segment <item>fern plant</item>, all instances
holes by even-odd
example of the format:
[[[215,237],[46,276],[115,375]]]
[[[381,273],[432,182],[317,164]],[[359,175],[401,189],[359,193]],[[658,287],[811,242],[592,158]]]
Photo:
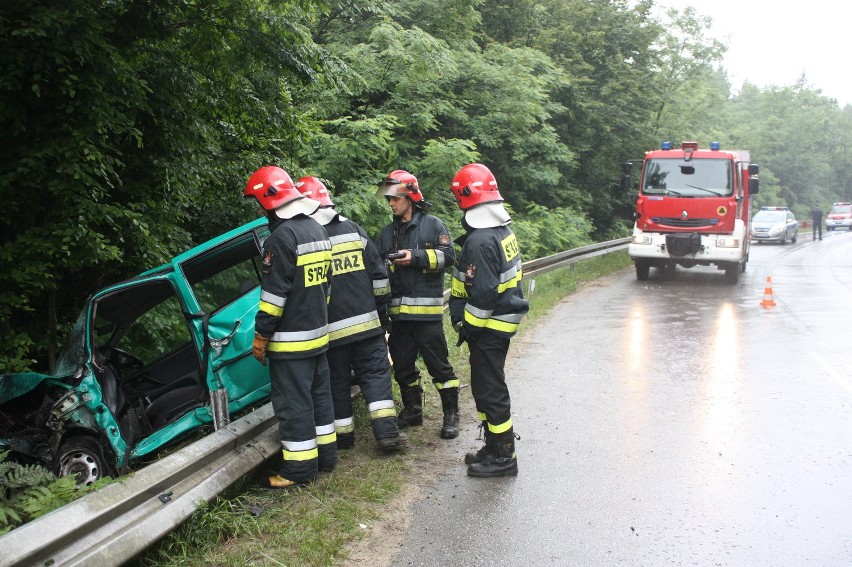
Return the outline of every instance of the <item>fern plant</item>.
[[[75,478],[71,476],[58,478],[50,471],[39,465],[24,465],[7,459],[10,451],[0,452],[0,535],[7,533],[16,527],[41,516],[103,486],[112,482],[111,478],[101,479],[88,486],[77,487]]]

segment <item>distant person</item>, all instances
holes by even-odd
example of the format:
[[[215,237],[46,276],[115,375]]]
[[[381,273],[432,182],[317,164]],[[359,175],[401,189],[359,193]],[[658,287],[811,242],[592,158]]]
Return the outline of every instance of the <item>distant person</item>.
[[[823,210],[819,206],[815,206],[811,211],[812,216],[813,232],[813,240],[817,240],[817,232],[819,240],[822,240],[823,224]]]

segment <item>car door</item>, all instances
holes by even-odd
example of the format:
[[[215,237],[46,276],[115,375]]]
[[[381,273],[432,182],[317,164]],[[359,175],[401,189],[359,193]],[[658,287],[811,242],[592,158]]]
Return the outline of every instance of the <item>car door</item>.
[[[251,225],[230,233],[209,249],[185,261],[181,266],[198,304],[205,323],[207,341],[205,347],[208,387],[212,396],[224,396],[230,414],[269,397],[270,389],[268,369],[257,362],[250,353],[254,336],[254,321],[260,298],[261,257],[260,252],[263,241],[268,234],[268,227]],[[217,426],[227,423],[229,415],[217,416],[221,422]]]
[[[184,433],[197,427],[207,420],[205,406],[208,396],[200,365],[200,356],[172,270],[165,270],[160,274],[146,276],[115,285],[96,294],[92,301],[91,318],[91,363],[100,384],[104,404],[114,415],[123,439],[113,441],[120,459],[124,457],[123,450],[132,450],[131,457],[141,456],[159,449]]]

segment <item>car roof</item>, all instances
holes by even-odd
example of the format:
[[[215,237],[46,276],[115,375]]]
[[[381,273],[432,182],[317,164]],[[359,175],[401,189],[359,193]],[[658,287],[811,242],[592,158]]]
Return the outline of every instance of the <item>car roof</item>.
[[[165,264],[142,273],[135,277],[140,277],[154,275],[158,273],[166,273],[174,270],[177,266],[191,258],[216,247],[242,233],[267,224],[267,218],[259,218],[211,239],[188,250],[176,256],[170,261]]]

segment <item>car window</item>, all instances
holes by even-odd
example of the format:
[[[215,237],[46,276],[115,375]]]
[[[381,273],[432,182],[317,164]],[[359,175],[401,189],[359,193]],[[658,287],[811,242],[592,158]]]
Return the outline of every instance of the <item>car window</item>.
[[[255,258],[249,258],[225,269],[220,272],[194,284],[193,289],[199,303],[204,311],[208,313],[213,313],[260,284],[259,274]]]
[[[183,266],[184,272],[203,311],[212,314],[258,286],[260,282],[260,247],[262,240],[257,239],[254,233],[249,232],[206,252],[202,255],[186,262]],[[261,237],[268,235],[268,229],[260,233]]]
[[[190,332],[182,306],[171,283],[163,278],[131,285],[108,291],[95,301],[93,327],[93,343],[100,352],[112,346],[121,349],[141,359],[146,366],[190,341]]]
[[[686,162],[681,159],[666,159],[649,159],[644,172],[643,192],[647,194],[664,194],[668,192],[675,192],[682,195],[699,196],[730,195],[732,190],[732,181],[733,175],[728,161],[723,159],[703,159]]]
[[[833,213],[849,214],[852,213],[852,205],[836,205],[832,207],[830,212]]]
[[[170,353],[187,344],[191,339],[187,323],[183,316],[180,304],[176,296],[171,296],[136,318],[116,346],[140,358],[147,366],[165,354]]]
[[[753,221],[758,222],[784,222],[785,217],[783,212],[777,211],[760,211],[754,216]]]

